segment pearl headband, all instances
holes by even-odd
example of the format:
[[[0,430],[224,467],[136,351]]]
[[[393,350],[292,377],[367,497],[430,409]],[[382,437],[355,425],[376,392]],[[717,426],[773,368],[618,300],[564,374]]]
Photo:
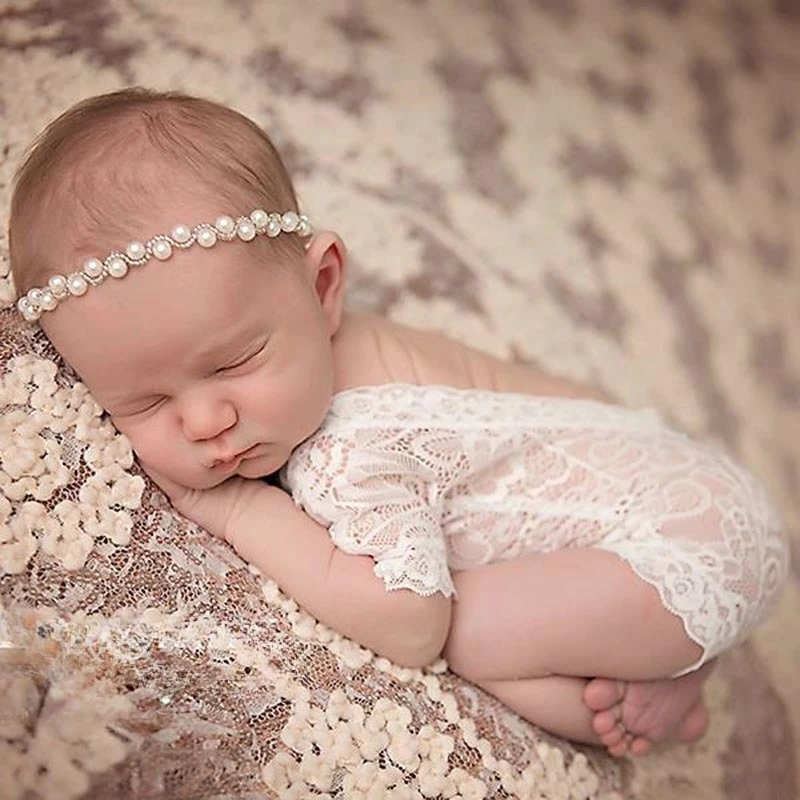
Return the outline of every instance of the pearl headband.
[[[25,319],[32,322],[38,320],[43,312],[54,310],[64,298],[84,295],[90,286],[100,285],[107,277],[123,278],[131,266],[142,266],[152,258],[163,262],[172,256],[174,248],[187,249],[196,243],[206,249],[213,247],[218,241],[231,241],[237,238],[245,242],[253,240],[257,234],[273,238],[284,232],[308,238],[314,231],[308,216],[291,211],[283,213],[269,213],[257,208],[246,217],[220,216],[214,224],[202,223],[192,227],[180,223],[168,234],[157,235],[145,242],[135,241],[129,243],[123,252],[111,252],[105,259],[89,258],[79,270],[66,276],[58,274],[51,277],[46,287],[30,289],[17,303],[18,310]]]

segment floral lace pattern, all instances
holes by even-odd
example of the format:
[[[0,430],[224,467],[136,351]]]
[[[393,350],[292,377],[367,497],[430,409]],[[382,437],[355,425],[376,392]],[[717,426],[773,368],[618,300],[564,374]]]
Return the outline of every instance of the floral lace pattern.
[[[297,504],[329,528],[334,543],[347,552],[372,556],[388,590],[407,588],[422,594],[454,593],[450,572],[532,552],[548,552],[565,547],[594,546],[619,554],[646,581],[657,588],[666,607],[681,618],[689,635],[705,650],[700,665],[751,632],[773,602],[788,573],[788,551],[778,516],[757,481],[730,459],[666,427],[653,412],[639,412],[592,401],[400,384],[351,389],[336,396],[322,428],[294,453],[282,475]]]

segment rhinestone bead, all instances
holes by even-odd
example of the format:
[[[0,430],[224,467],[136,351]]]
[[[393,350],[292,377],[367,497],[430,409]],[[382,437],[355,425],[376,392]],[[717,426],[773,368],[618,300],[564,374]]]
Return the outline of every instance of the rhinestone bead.
[[[276,218],[271,216],[267,224],[266,232],[268,237],[272,238],[276,237],[280,234],[281,230],[281,226],[280,217]]]

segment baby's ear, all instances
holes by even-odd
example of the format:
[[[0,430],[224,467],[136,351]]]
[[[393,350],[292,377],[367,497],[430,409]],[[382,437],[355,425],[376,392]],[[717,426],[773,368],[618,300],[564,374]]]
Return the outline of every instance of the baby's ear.
[[[307,246],[305,257],[305,262],[313,281],[322,308],[328,321],[329,336],[334,336],[340,324],[344,300],[347,254],[345,245],[338,235],[330,231],[317,232]]]

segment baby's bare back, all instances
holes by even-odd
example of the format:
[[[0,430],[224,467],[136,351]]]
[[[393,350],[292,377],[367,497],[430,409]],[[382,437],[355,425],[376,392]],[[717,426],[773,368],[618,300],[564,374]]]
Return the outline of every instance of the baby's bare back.
[[[502,360],[433,332],[412,329],[371,315],[347,314],[334,340],[334,354],[336,370],[336,390],[341,391],[360,386],[390,383],[408,383],[416,385],[442,385],[465,389],[477,389],[530,394],[607,399],[602,393],[547,373],[531,366]]]

